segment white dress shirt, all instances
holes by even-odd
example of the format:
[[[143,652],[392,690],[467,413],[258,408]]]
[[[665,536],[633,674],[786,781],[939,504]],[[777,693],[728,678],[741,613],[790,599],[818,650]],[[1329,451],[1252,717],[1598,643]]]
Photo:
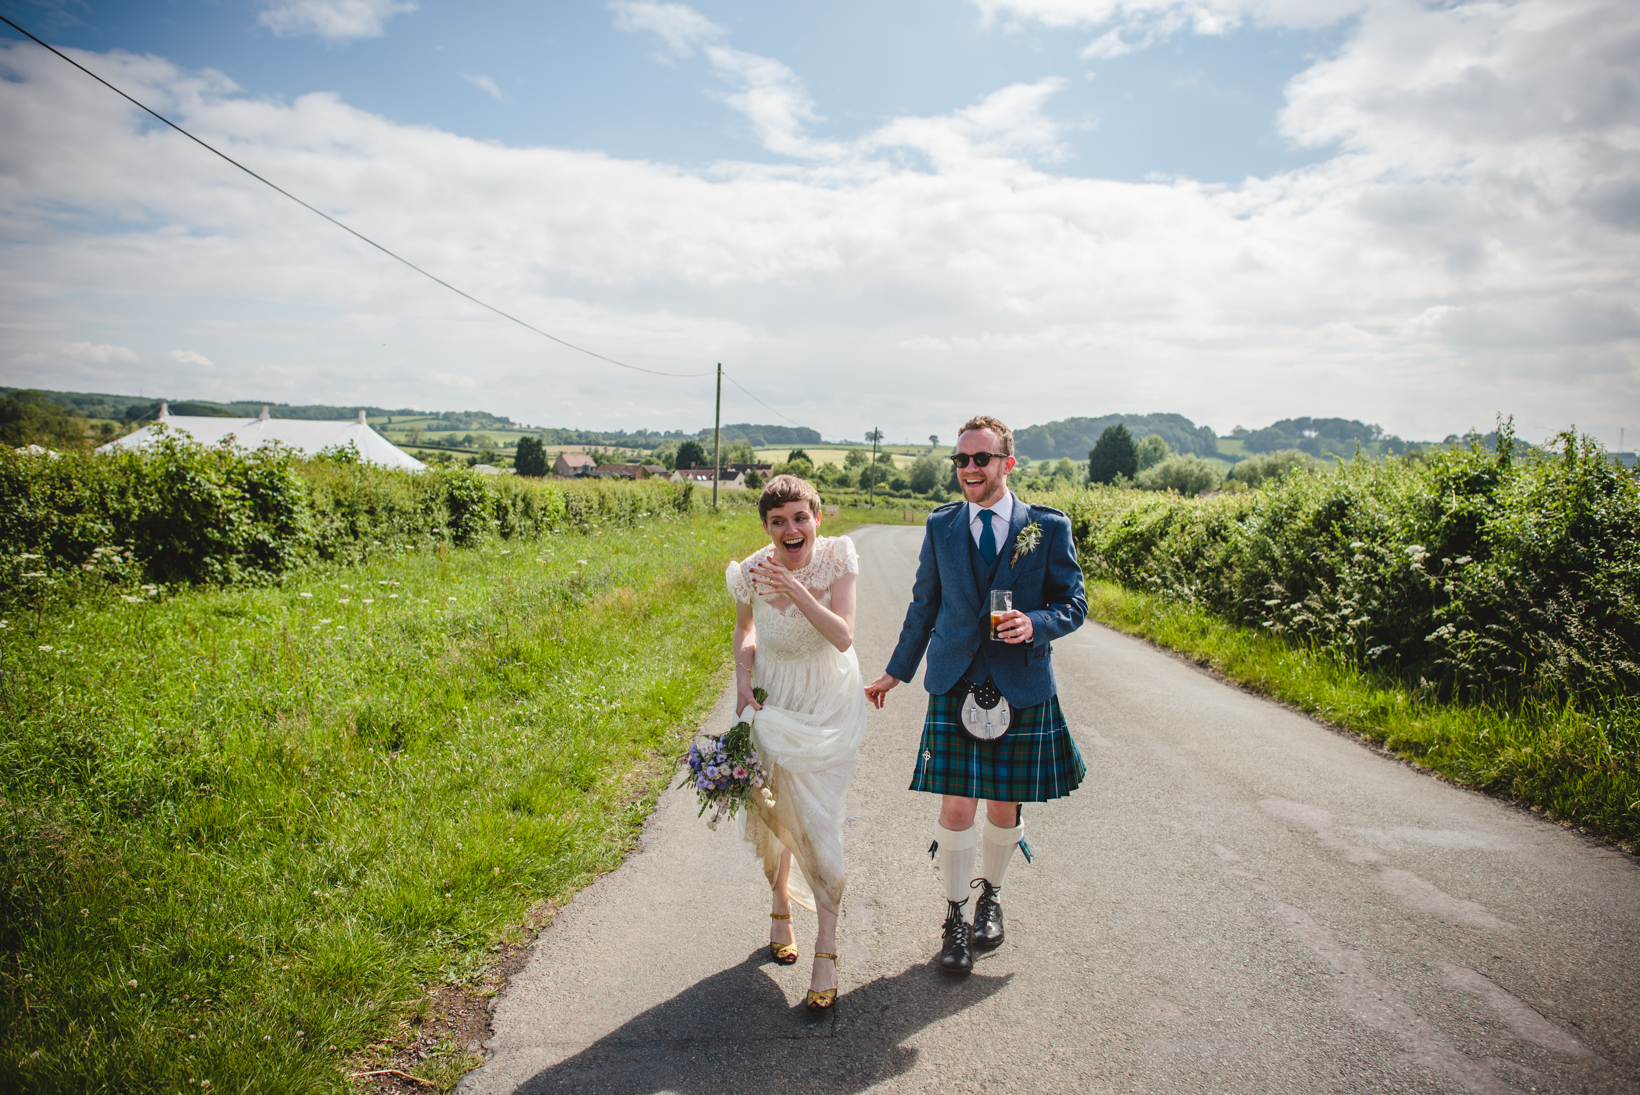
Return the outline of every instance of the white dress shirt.
[[[969,511],[971,533],[976,547],[979,546],[984,528],[984,524],[979,515],[987,508],[995,515],[992,521],[993,535],[999,553],[1009,533],[1014,503],[1014,495],[1005,487],[1002,497],[991,507],[982,507],[972,502],[966,503]]]

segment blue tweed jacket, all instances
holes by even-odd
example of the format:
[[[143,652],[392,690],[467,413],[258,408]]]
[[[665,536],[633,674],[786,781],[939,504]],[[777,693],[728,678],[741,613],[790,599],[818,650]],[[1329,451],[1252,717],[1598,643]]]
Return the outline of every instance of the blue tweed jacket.
[[[932,694],[948,693],[966,674],[980,684],[988,673],[1012,706],[1023,708],[1044,702],[1057,693],[1051,658],[1051,642],[1078,629],[1088,609],[1068,517],[1051,507],[1025,504],[1016,497],[1010,528],[993,568],[980,563],[969,526],[966,502],[951,504],[935,510],[928,519],[911,601],[887,673],[901,681],[911,680],[926,650],[928,661],[924,687]],[[987,638],[987,596],[990,589],[1012,589],[1014,608],[1032,618],[1034,633],[1030,643],[1008,644]],[[1020,530],[1034,520],[1042,532],[1036,548],[1014,561],[1015,542]]]

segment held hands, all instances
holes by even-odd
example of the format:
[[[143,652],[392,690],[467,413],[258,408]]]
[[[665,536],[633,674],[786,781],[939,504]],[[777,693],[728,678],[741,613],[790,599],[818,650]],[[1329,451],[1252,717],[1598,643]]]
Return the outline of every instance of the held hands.
[[[1010,610],[1003,614],[1003,622],[998,630],[1003,641],[1010,644],[1017,644],[1031,641],[1034,634],[1034,626],[1030,617],[1018,610]]]
[[[885,673],[865,688],[866,697],[878,710],[883,708],[887,692],[902,682],[886,673]]]
[[[749,707],[755,710],[761,710],[763,706],[757,699],[753,693],[753,687],[749,681],[737,681],[737,690],[736,713],[737,718]]]

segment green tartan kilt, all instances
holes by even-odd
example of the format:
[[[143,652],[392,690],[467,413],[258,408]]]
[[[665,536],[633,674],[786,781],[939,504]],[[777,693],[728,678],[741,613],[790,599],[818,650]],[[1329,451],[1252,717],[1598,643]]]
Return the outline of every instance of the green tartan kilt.
[[[1079,786],[1087,771],[1077,746],[1070,734],[1056,696],[1038,705],[1016,711],[1014,727],[998,739],[983,742],[968,735],[960,725],[961,706],[966,690],[959,689],[945,695],[930,695],[911,791],[962,796],[997,802],[1042,802],[1070,794]]]

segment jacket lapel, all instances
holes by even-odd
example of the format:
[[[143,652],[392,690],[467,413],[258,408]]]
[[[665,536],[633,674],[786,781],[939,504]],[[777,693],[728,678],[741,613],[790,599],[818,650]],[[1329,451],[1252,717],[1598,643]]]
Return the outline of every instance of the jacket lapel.
[[[1010,588],[1007,579],[1011,578],[1013,571],[1014,545],[1019,533],[1030,521],[1029,508],[1016,494],[1008,535],[999,558],[999,563],[994,584],[997,588]]]
[[[967,502],[962,502],[953,512],[948,527],[944,533],[948,557],[954,565],[951,572],[964,576],[957,584],[966,594],[975,612],[978,613],[983,593],[975,586],[970,558],[971,540],[969,529]]]

